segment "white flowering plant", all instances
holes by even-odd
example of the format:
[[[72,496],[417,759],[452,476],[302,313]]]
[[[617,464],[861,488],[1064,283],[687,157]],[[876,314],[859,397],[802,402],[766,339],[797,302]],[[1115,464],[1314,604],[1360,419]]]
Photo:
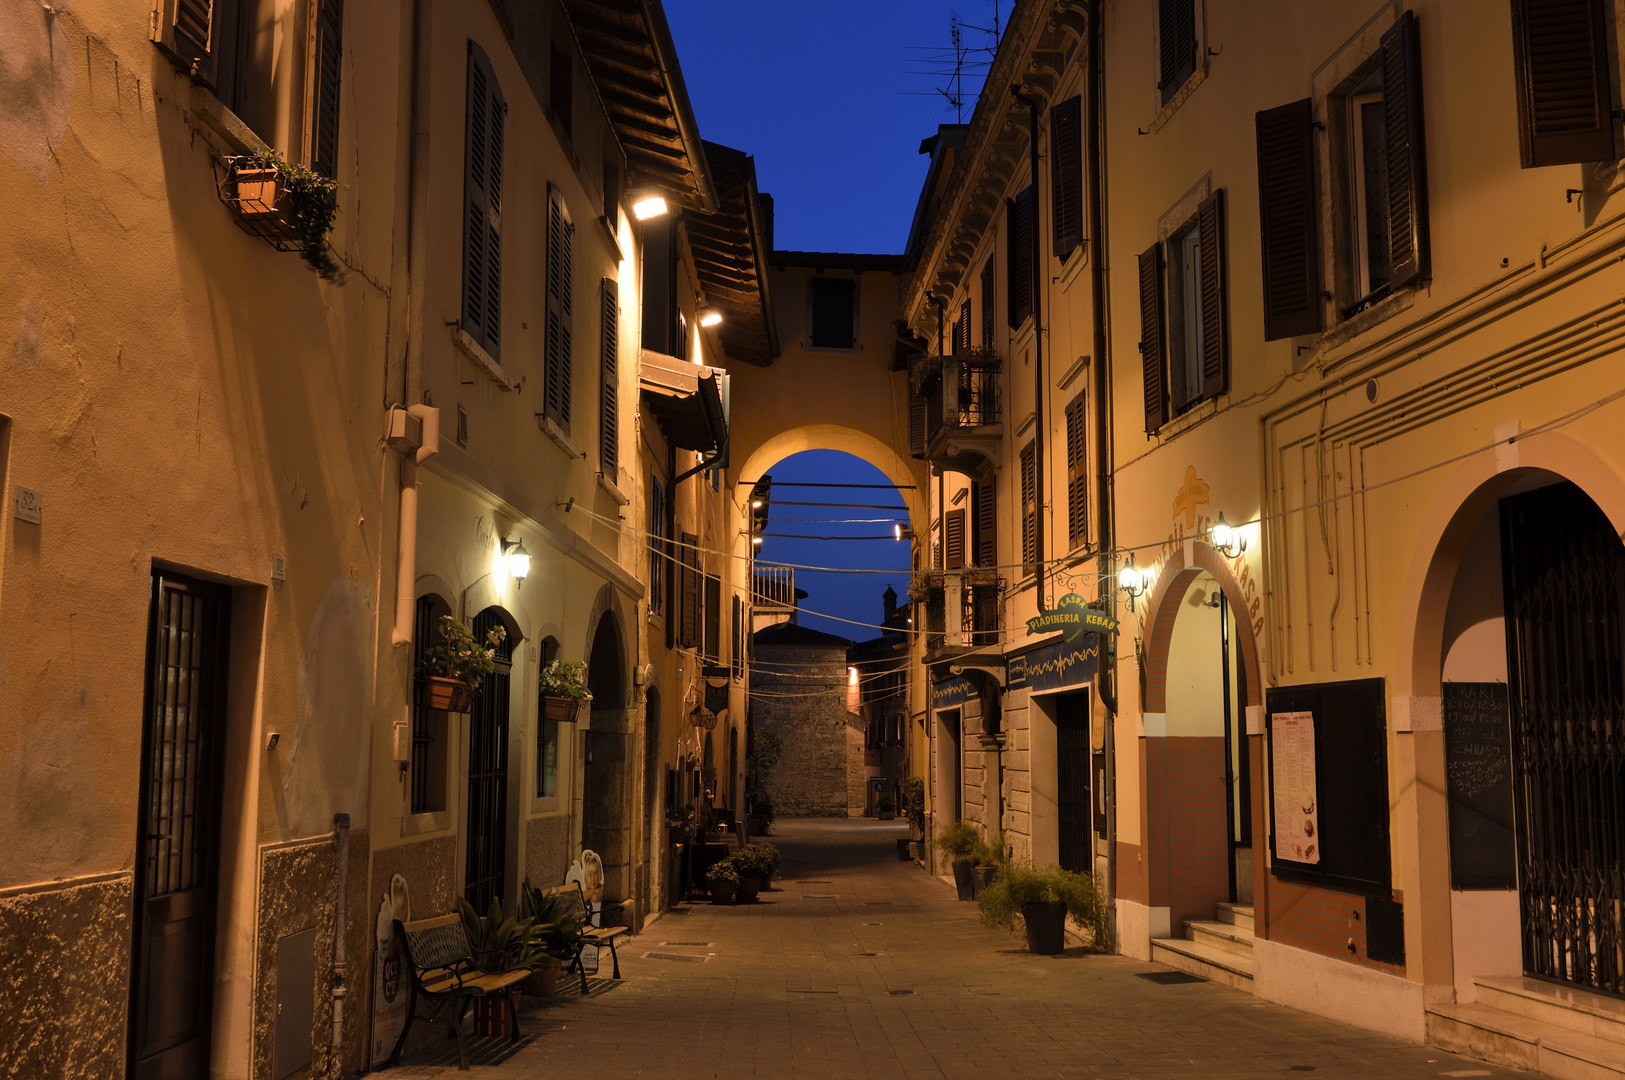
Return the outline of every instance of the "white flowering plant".
[[[440,618],[437,631],[443,642],[429,650],[428,659],[434,675],[460,680],[472,691],[477,690],[484,678],[495,670],[496,649],[506,640],[506,629],[499,624],[487,632],[484,644],[476,641],[470,629],[453,616],[445,615]]]

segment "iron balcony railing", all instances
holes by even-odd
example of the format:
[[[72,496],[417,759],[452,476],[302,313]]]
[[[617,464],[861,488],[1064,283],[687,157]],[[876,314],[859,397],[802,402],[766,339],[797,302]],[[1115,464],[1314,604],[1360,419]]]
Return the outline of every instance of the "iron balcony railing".
[[[791,608],[796,607],[794,569],[789,567],[762,567],[755,572],[754,600],[757,605],[769,605]]]
[[[1001,412],[999,377],[1002,362],[996,356],[975,350],[966,353],[920,360],[913,379],[915,393],[924,401],[926,446],[932,445],[945,434],[999,423]]]
[[[931,653],[947,648],[970,648],[998,645],[1002,628],[1002,595],[1005,588],[1005,579],[992,569],[968,567],[960,570],[920,574],[917,595],[924,597],[926,640],[926,652]]]

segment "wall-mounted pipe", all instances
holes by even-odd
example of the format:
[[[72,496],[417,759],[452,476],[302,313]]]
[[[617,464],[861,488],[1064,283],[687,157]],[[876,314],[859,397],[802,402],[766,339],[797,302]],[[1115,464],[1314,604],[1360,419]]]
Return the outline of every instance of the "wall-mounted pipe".
[[[348,972],[346,944],[349,833],[350,819],[348,814],[340,813],[334,815],[336,901],[335,905],[332,982],[332,1055],[329,1076],[336,1078],[343,1076],[343,1044],[344,1002],[348,987]]]
[[[395,647],[412,643],[415,618],[416,548],[417,533],[419,468],[438,453],[438,408],[424,405],[410,405],[406,412],[422,421],[422,443],[412,455],[402,457],[396,610],[395,625],[390,639]]]
[[[1012,84],[1012,99],[1027,106],[1028,111],[1031,200],[1029,205],[1031,246],[1031,296],[1033,327],[1033,360],[1035,393],[1034,462],[1039,474],[1035,479],[1035,593],[1038,609],[1044,609],[1046,583],[1044,494],[1047,489],[1045,478],[1049,472],[1045,458],[1045,407],[1047,392],[1043,363],[1042,282],[1042,244],[1039,228],[1039,102],[1023,92],[1019,84]]]

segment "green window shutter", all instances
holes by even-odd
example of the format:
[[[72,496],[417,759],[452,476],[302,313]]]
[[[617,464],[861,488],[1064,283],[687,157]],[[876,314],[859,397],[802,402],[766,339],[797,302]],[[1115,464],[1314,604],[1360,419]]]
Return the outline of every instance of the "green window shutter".
[[[464,241],[464,277],[462,328],[495,359],[500,359],[501,275],[501,197],[503,146],[506,106],[485,52],[469,40],[466,110]]]
[[[1391,263],[1390,285],[1396,289],[1426,276],[1429,270],[1428,216],[1418,22],[1414,12],[1407,9],[1381,39],[1380,49],[1388,205],[1388,227]]]
[[[1065,260],[1083,241],[1083,164],[1081,96],[1075,96],[1053,107],[1050,111],[1053,248],[1055,258]]]
[[[619,407],[619,338],[618,334],[619,314],[618,283],[614,278],[601,279],[601,389],[600,436],[601,468],[604,475],[611,483],[618,483],[619,437],[618,411]]]
[[[1139,256],[1141,331],[1140,349],[1142,361],[1146,431],[1153,434],[1167,421],[1166,365],[1163,327],[1162,258],[1160,244],[1154,244]]]
[[[572,253],[574,226],[561,190],[549,182],[545,287],[546,313],[544,413],[564,430],[569,431],[573,375],[572,318]]]
[[[1321,268],[1318,241],[1318,204],[1313,103],[1307,98],[1255,114],[1258,164],[1265,340],[1272,340],[1320,332],[1322,325]]]
[[[1615,159],[1615,127],[1611,104],[1605,0],[1512,0],[1512,21],[1521,162],[1525,168]]]
[[[1212,193],[1198,208],[1197,217],[1200,252],[1200,314],[1202,329],[1202,393],[1205,398],[1227,392],[1229,384],[1228,302],[1226,277],[1224,191],[1220,189]]]
[[[320,0],[315,22],[316,38],[313,51],[316,64],[312,110],[312,166],[315,171],[330,178],[336,175],[341,76],[343,9],[342,0]]]

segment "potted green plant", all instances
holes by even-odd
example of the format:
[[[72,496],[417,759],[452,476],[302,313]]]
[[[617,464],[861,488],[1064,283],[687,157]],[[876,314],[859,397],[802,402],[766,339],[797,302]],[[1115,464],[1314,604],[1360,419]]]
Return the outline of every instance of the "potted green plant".
[[[585,917],[579,906],[568,903],[561,897],[547,894],[535,888],[526,879],[520,887],[520,915],[534,920],[534,936],[541,948],[532,954],[533,976],[522,985],[522,992],[531,996],[550,997],[555,994],[562,964],[573,956],[581,941]]]
[[[481,916],[466,899],[458,898],[458,906],[474,964],[485,972],[494,974],[521,969],[535,970],[545,959],[535,919],[531,917],[504,916],[500,899],[493,897],[487,913]],[[512,995],[518,992],[517,984],[509,992],[476,999],[475,1019],[476,1033],[482,1035],[508,1036],[513,1011]]]
[[[990,883],[1007,860],[1005,853],[1006,843],[1004,833],[1000,832],[991,840],[979,840],[972,853],[973,863],[973,898]]]
[[[734,902],[740,879],[732,859],[728,858],[711,865],[706,872],[706,878],[712,902],[716,904],[730,904]]]
[[[543,719],[567,723],[575,723],[580,706],[591,701],[592,697],[586,686],[583,674],[585,663],[581,661],[564,661],[554,660],[541,670],[539,691]]]
[[[902,786],[903,807],[910,825],[912,835],[915,840],[923,839],[924,833],[926,806],[925,801],[925,786],[922,778],[914,777],[905,781]]]
[[[981,842],[980,834],[970,822],[961,820],[946,827],[935,840],[935,846],[950,858],[958,897],[962,902],[974,899],[974,880],[973,871],[976,851]]]
[[[895,819],[896,801],[893,795],[887,793],[880,796],[877,800],[876,806],[878,820],[885,821],[890,821]]]
[[[756,901],[759,891],[766,889],[777,872],[779,853],[772,844],[753,843],[745,846],[730,858],[740,879],[740,889],[738,897],[742,902]]]
[[[694,807],[688,803],[682,806],[667,807],[666,812],[666,823],[668,830],[668,842],[674,844],[691,842],[697,816]]]
[[[984,925],[1015,931],[1018,922],[1025,929],[1030,953],[1051,954],[1063,951],[1065,937],[1065,919],[1069,914],[1089,936],[1092,947],[1099,949],[1105,941],[1105,905],[1092,875],[1062,869],[1053,865],[1040,869],[1021,863],[1006,863],[991,883],[981,891],[977,901]]]
[[[484,678],[495,670],[495,651],[506,638],[506,630],[500,624],[488,630],[484,644],[476,642],[471,631],[459,620],[448,614],[439,619],[438,630],[442,642],[430,649],[427,658],[430,671],[424,685],[425,703],[428,707],[456,712],[467,712],[471,706],[472,692],[477,691]]]
[[[248,218],[277,216],[298,246],[306,263],[324,279],[340,280],[344,273],[329,249],[328,240],[337,211],[337,182],[304,166],[287,162],[278,152],[267,150],[231,161],[231,176],[238,212]]]
[[[769,835],[775,816],[773,803],[770,796],[764,791],[759,791],[754,797],[748,822],[751,834],[762,836]]]

